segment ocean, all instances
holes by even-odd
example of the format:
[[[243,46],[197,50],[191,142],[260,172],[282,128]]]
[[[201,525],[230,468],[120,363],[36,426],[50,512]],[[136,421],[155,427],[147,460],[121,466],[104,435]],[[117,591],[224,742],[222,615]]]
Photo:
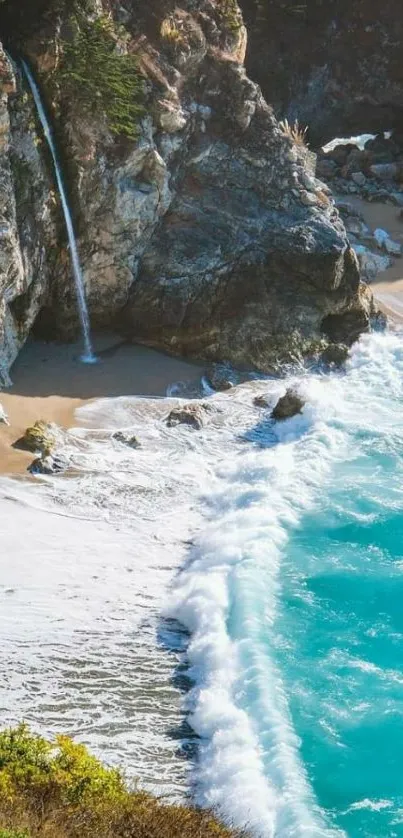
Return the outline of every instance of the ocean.
[[[46,735],[62,730],[85,742],[108,763],[120,765],[146,787],[175,800],[189,798],[216,809],[228,821],[247,828],[256,838],[390,838],[403,835],[403,794],[401,778],[403,726],[403,334],[392,332],[364,336],[352,351],[345,371],[328,374],[310,368],[282,379],[253,380],[226,393],[207,396],[213,408],[208,424],[199,432],[185,426],[168,428],[164,419],[178,399],[112,398],[90,403],[76,411],[80,426],[69,432],[63,444],[74,465],[73,475],[29,482],[0,477],[2,573],[0,579],[0,702],[2,725],[24,720]],[[302,415],[273,424],[269,410],[253,405],[255,395],[265,394],[272,405],[294,383],[307,401]],[[126,428],[137,434],[143,446],[134,452],[112,439],[113,430]]]

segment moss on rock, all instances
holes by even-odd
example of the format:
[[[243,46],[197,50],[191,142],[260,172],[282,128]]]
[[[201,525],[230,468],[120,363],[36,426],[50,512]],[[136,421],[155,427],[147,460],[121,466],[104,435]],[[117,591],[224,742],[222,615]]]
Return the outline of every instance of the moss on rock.
[[[39,452],[45,456],[51,453],[55,447],[56,443],[57,427],[51,423],[47,423],[42,420],[38,420],[33,426],[28,427],[23,435],[14,443],[14,447],[29,451],[34,453]]]

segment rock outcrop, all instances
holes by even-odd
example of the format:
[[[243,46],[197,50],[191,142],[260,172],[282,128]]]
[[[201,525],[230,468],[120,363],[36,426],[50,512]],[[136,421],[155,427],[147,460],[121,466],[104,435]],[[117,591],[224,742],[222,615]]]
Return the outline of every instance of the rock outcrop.
[[[381,202],[387,200],[399,207],[403,207],[403,147],[390,136],[386,137],[382,134],[366,140],[365,144],[362,137],[360,149],[354,143],[331,144],[330,150],[326,147],[318,153],[316,171],[318,177],[323,177],[331,186],[333,192],[337,194],[359,194],[368,201]]]
[[[52,270],[57,252],[57,217],[55,211],[55,197],[46,165],[46,159],[35,126],[35,112],[31,100],[23,95],[21,83],[10,60],[0,45],[0,386],[8,383],[8,371],[24,342],[47,296]]]
[[[271,418],[277,421],[283,421],[302,413],[305,403],[304,399],[300,396],[298,392],[291,388],[289,388],[283,396],[278,401],[271,413]]]
[[[51,423],[48,423],[42,420],[37,420],[35,424],[27,428],[22,437],[14,443],[14,447],[35,453],[40,453],[45,456],[50,455],[56,444],[58,432],[57,426]]]
[[[29,465],[27,470],[34,475],[52,475],[64,473],[68,469],[69,465],[68,459],[60,455],[53,455],[50,454],[38,457]]]
[[[293,0],[240,0],[248,30],[247,70],[261,85],[265,96],[273,105],[277,114],[309,126],[310,139],[317,145],[332,138],[370,131],[375,133],[396,128],[402,135],[403,125],[403,78],[401,68],[401,54],[403,35],[403,19],[400,0],[386,0],[382,4],[369,0],[332,0],[298,3]]]
[[[208,404],[196,402],[176,407],[171,410],[166,420],[168,427],[175,427],[180,424],[185,424],[197,430],[201,430],[208,420],[209,415],[214,409]]]
[[[326,366],[340,368],[346,363],[349,354],[348,347],[342,344],[330,344],[322,353],[320,357],[321,362]]]
[[[273,371],[279,362],[314,352],[334,336],[336,322],[338,339],[349,345],[369,325],[373,303],[360,284],[358,263],[328,189],[314,175],[314,158],[303,143],[298,144],[280,127],[256,84],[247,77],[243,63],[246,49],[246,32],[236,0],[183,0],[176,4],[167,0],[128,0],[120,5],[108,0],[97,0],[93,14],[108,14],[118,50],[137,54],[146,92],[145,108],[137,139],[114,135],[101,113],[96,120],[86,103],[67,95],[60,72],[65,40],[73,37],[68,15],[72,4],[58,4],[63,10],[23,43],[46,95],[62,149],[76,222],[91,319],[96,326],[113,326],[130,339],[176,353]],[[14,267],[12,325],[13,337],[1,355],[7,368],[41,307],[38,324],[48,336],[73,334],[77,328],[75,299],[66,250],[58,244],[49,204],[51,192],[44,168],[46,149],[38,152],[33,131],[25,125],[25,142],[33,144],[28,156],[29,167],[22,185],[9,172],[7,184]],[[20,94],[10,105],[15,128],[6,127],[7,143],[20,150],[26,103]],[[4,119],[8,119],[3,93]]]

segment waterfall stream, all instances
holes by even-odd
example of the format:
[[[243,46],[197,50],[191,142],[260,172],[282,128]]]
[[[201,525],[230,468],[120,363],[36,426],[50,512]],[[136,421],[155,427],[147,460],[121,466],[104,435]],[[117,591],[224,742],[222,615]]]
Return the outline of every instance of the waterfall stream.
[[[93,351],[90,330],[90,324],[83,279],[73,224],[55,145],[50,126],[42,102],[39,90],[31,71],[25,61],[21,60],[23,70],[33,95],[38,115],[52,156],[59,192],[62,204],[69,243],[78,304],[78,308],[82,330],[84,345],[84,353],[80,360],[86,363],[93,363],[97,361]]]

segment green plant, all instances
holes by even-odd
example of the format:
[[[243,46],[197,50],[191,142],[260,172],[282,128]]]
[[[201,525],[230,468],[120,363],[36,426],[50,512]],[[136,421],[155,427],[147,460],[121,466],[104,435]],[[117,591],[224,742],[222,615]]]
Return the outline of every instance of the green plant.
[[[123,30],[116,34],[112,18],[106,15],[92,19],[83,13],[77,11],[70,19],[72,38],[62,42],[62,60],[57,73],[65,91],[73,101],[77,99],[91,111],[101,111],[105,114],[109,128],[114,135],[122,135],[135,140],[138,130],[138,121],[144,113],[144,89],[143,78],[139,70],[137,55],[122,50],[118,41],[124,34]]]
[[[242,25],[242,18],[238,3],[238,0],[219,0],[218,5],[218,9],[225,24],[233,34],[237,33]]]
[[[27,830],[17,830],[1,829],[0,827],[0,838],[30,838],[29,834]]]
[[[0,733],[0,838],[115,838],[231,838],[235,838],[235,833],[218,822],[210,813],[179,805],[166,805],[151,795],[128,785],[119,770],[106,767],[87,750],[85,746],[74,742],[66,736],[58,736],[53,743],[32,733],[25,724]]]

